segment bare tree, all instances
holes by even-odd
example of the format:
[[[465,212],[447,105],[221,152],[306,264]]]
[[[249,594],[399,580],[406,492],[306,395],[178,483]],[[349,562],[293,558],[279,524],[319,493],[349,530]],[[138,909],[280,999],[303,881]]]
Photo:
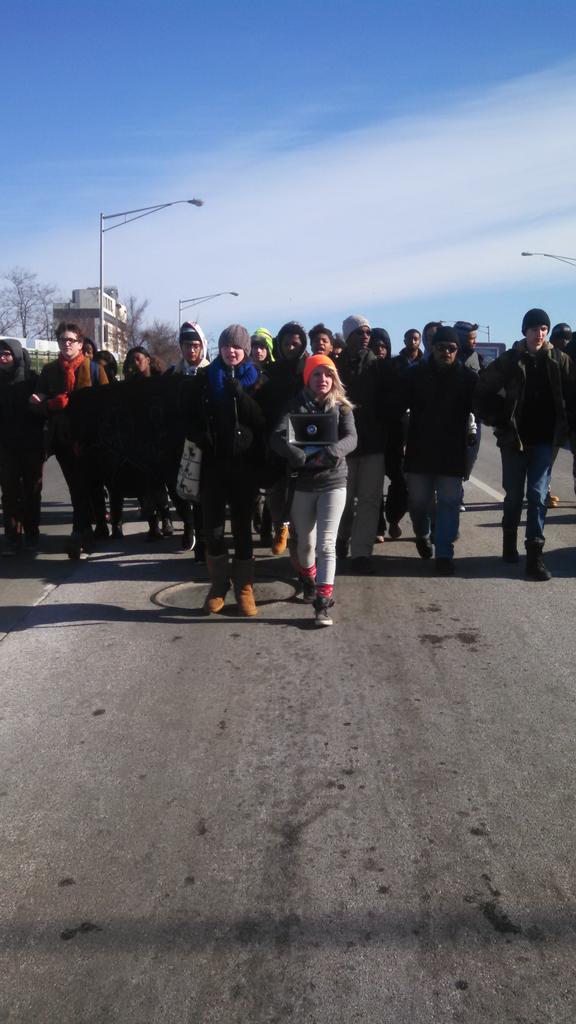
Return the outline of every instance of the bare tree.
[[[155,320],[151,326],[147,327],[142,331],[141,342],[145,344],[151,354],[157,357],[166,367],[178,361],[181,355],[178,340],[178,334],[176,330],[171,324]]]
[[[37,274],[23,268],[15,267],[0,276],[7,283],[0,293],[0,330],[2,334],[10,330],[16,330],[20,336],[26,337],[38,335],[46,339],[51,338],[53,333],[53,322],[52,305],[57,299],[57,290],[55,286],[37,281]]]
[[[10,335],[16,325],[16,318],[10,307],[9,301],[4,292],[0,292],[0,335]]]
[[[141,343],[143,328],[144,314],[148,306],[148,300],[139,300],[131,294],[126,301],[127,319],[125,329],[125,342],[128,349]]]
[[[3,294],[11,313],[15,318],[15,323],[23,337],[28,337],[28,333],[33,333],[35,328],[39,310],[37,290],[38,286],[36,274],[23,268],[14,267],[3,276],[8,283]]]
[[[37,307],[36,328],[37,332],[42,339],[51,340],[53,336],[53,307],[54,303],[59,302],[60,298],[56,286],[49,284],[45,284],[39,283],[36,288],[37,300]]]

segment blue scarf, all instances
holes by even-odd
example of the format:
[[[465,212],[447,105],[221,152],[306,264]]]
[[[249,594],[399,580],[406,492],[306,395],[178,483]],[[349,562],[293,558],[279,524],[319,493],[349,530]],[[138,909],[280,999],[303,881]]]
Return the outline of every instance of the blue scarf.
[[[216,401],[220,402],[224,399],[226,391],[225,387],[226,383],[231,377],[231,368],[225,364],[219,355],[208,367],[207,372],[212,392]],[[257,382],[259,375],[257,370],[250,359],[244,359],[234,370],[234,376],[246,391]]]

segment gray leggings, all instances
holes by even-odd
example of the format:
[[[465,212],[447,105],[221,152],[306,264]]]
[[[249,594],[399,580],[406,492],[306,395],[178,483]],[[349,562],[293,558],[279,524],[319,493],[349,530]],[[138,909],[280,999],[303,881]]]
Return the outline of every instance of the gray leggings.
[[[322,585],[333,585],[335,576],[336,560],[335,548],[338,529],[346,500],[346,487],[342,487],[319,493],[295,490],[291,507],[291,519],[297,534],[297,550],[299,563],[304,568],[309,568],[314,565],[315,557],[317,566],[317,584]]]

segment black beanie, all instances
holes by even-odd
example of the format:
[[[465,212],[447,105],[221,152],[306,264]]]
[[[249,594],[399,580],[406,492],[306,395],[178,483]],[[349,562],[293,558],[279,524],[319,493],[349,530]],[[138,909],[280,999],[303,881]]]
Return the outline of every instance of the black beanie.
[[[432,342],[432,347],[433,347],[440,343],[447,343],[454,344],[459,348],[459,337],[457,332],[454,328],[447,326],[440,326],[433,337]]]
[[[550,330],[551,322],[549,316],[544,310],[537,308],[532,308],[524,316],[522,323],[522,334],[526,336],[527,329],[544,325]]]

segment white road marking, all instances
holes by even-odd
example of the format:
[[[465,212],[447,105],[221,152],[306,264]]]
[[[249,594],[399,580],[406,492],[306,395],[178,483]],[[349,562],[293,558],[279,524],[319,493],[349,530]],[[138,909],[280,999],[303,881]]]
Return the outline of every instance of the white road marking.
[[[505,496],[486,484],[479,480],[474,476],[470,476],[469,481],[476,487],[499,502],[503,502]]]

